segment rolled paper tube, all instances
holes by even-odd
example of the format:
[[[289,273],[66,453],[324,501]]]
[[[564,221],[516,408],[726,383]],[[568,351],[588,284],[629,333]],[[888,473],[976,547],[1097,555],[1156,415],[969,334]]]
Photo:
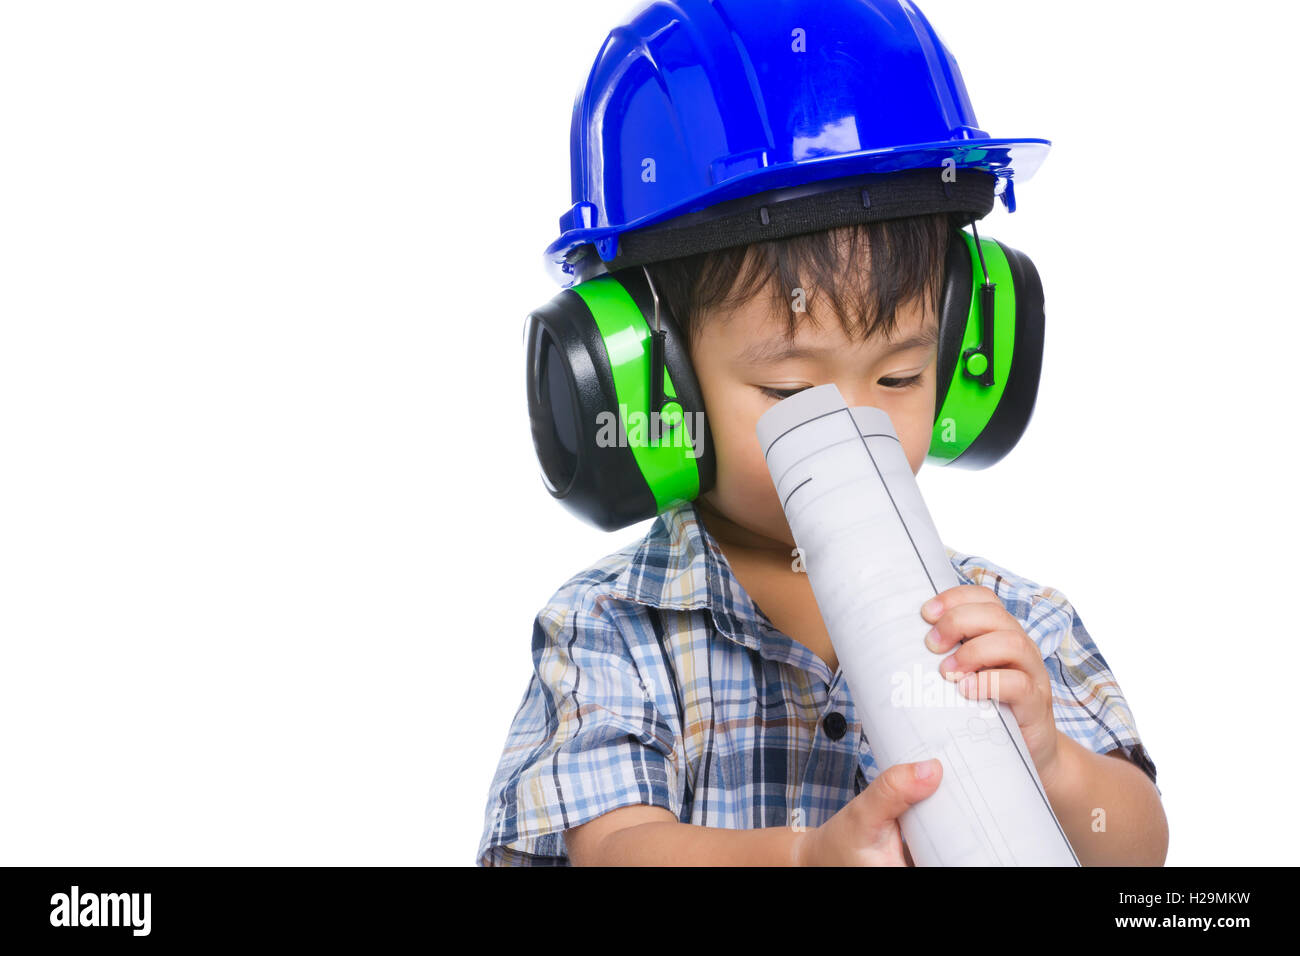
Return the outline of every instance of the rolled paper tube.
[[[855,709],[879,767],[937,757],[944,767],[938,790],[903,813],[899,826],[917,866],[1079,866],[1079,862],[1054,814],[1009,705],[965,696],[938,672],[941,656],[923,644],[929,625],[919,611],[926,601],[960,582],[934,526],[892,422],[884,411],[870,407],[848,408],[835,384],[807,388],[773,405],[757,421],[757,435]]]

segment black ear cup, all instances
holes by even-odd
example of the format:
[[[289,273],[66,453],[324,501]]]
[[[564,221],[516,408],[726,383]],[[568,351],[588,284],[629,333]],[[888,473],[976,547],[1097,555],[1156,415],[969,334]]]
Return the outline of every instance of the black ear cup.
[[[1015,333],[1012,363],[1006,386],[995,411],[979,440],[962,457],[971,459],[970,467],[981,468],[990,466],[1004,457],[1022,438],[1027,429],[1035,408],[1042,367],[1045,329],[1044,294],[1038,271],[1028,256],[998,241],[1011,273],[1015,294]]]
[[[533,321],[528,326],[527,346],[529,358],[527,385],[533,438],[546,486],[554,496],[563,497],[569,493],[577,476],[579,457],[579,437],[582,415],[572,364],[544,323]]]
[[[575,515],[609,532],[657,515],[663,509],[655,492],[674,484],[660,471],[645,475],[629,445],[609,442],[608,422],[624,410],[647,414],[649,409],[627,408],[628,398],[617,393],[609,346],[600,327],[619,328],[647,335],[653,323],[654,305],[643,271],[630,269],[615,277],[599,277],[590,281],[617,281],[627,292],[634,306],[597,320],[588,301],[574,289],[567,289],[530,314],[525,324],[526,390],[533,441],[547,491]],[[716,463],[701,393],[676,323],[661,302],[659,324],[665,332],[665,365],[692,434],[698,428],[699,458],[685,458],[680,465],[698,471],[700,494],[714,486]],[[624,371],[650,381],[649,349],[643,361]]]

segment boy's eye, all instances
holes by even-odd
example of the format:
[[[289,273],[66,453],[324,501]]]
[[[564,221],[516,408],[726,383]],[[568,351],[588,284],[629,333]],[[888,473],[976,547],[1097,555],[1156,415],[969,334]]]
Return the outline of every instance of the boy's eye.
[[[807,387],[785,390],[775,389],[764,386],[757,386],[761,392],[770,397],[780,400],[787,398],[794,394],[805,389]]]
[[[919,373],[915,375],[905,378],[884,378],[880,379],[880,383],[890,388],[907,388],[919,385],[925,373]]]
[[[924,372],[905,378],[883,378],[879,380],[881,384],[888,388],[901,390],[919,385],[924,377]],[[782,400],[811,386],[805,386],[793,389],[776,389],[764,386],[757,386],[762,393],[777,400]]]

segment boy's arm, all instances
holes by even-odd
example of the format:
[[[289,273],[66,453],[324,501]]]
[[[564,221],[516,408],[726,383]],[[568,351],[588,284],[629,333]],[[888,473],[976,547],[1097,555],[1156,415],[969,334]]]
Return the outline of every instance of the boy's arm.
[[[1159,796],[1149,777],[1117,749],[1102,755],[1091,750],[1059,730],[1057,774],[1042,781],[1055,814],[1081,863],[1087,866],[1163,866],[1166,858],[1169,838],[1167,819]]]
[[[1081,863],[1086,866],[1162,866],[1167,855],[1168,827],[1162,804],[1148,776],[1117,750],[1103,755],[1091,751],[1062,733],[1056,776],[1042,780],[1052,807]],[[564,833],[569,861],[576,866],[757,865],[761,866],[816,865],[822,861],[809,835],[816,831],[781,827],[739,830],[684,824],[663,807],[639,805],[618,808]],[[869,788],[853,800],[862,802]]]
[[[822,825],[810,829],[779,826],[755,829],[728,829],[681,823],[665,808],[643,805],[620,807],[564,832],[568,856],[575,865],[872,866],[912,866],[897,820],[906,810],[934,793],[942,778],[942,766],[936,759],[892,765]]]
[[[680,823],[673,814],[664,808],[640,805],[618,808],[566,832],[565,840],[570,862],[578,866],[665,866],[669,865],[778,866],[800,865],[795,851],[805,832],[781,826],[750,830],[733,830]]]
[[[1053,810],[1083,865],[1163,866],[1168,850],[1168,826],[1155,776],[1156,768],[1141,742],[1134,717],[1114,675],[1070,600],[1057,588],[1033,586],[1027,608],[1013,602],[1030,626],[1027,630],[1040,647],[1052,686],[1053,710],[1059,758],[1051,780],[1042,780]],[[1125,756],[1125,749],[1134,751],[1132,761]]]

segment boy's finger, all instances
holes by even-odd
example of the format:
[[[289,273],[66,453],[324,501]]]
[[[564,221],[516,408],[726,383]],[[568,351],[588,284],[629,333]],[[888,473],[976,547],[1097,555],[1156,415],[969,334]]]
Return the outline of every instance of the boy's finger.
[[[858,823],[874,833],[899,817],[907,808],[931,795],[937,787],[942,777],[942,763],[936,758],[931,758],[932,770],[927,778],[916,777],[916,767],[928,761],[895,764],[880,774],[863,792],[863,814]]]
[[[992,667],[1005,667],[1027,669],[1037,660],[1041,660],[1038,650],[1020,629],[999,629],[979,635],[960,644],[940,664],[940,673],[950,680],[959,680],[964,676]]]
[[[1019,724],[1033,715],[1026,710],[1025,704],[1032,699],[1034,688],[1031,678],[1022,671],[1014,669],[991,669],[968,675],[957,685],[958,692],[971,699],[987,699],[999,703],[1006,703],[1012,710],[1013,715]]]
[[[961,641],[968,638],[998,630],[1008,630],[1020,626],[1000,603],[973,602],[960,605],[945,612],[927,633],[925,639],[926,647],[937,653],[944,653]]]
[[[922,605],[921,612],[924,619],[932,623],[949,609],[968,603],[994,603],[1001,606],[1001,601],[991,589],[982,585],[959,585],[942,592]]]

